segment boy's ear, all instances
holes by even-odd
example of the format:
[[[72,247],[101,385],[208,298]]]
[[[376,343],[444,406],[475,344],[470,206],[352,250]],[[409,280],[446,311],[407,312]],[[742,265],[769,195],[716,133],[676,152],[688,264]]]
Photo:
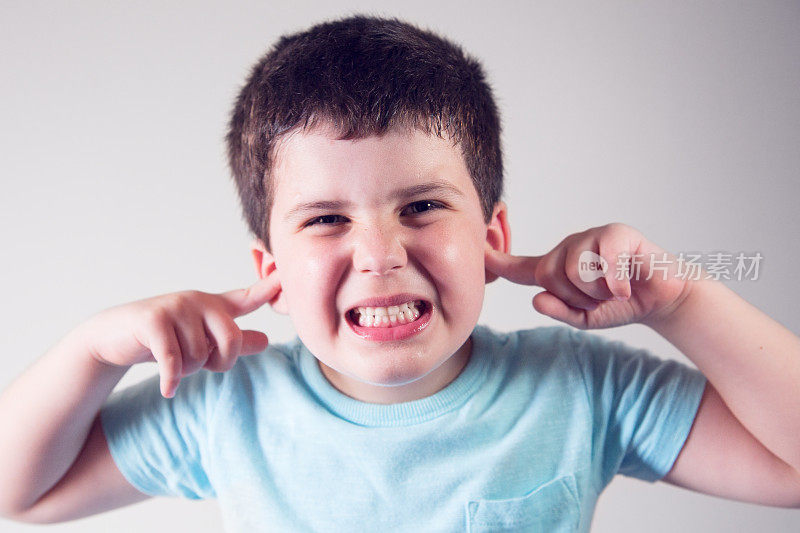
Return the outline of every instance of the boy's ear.
[[[259,279],[263,279],[272,273],[277,270],[277,266],[271,253],[267,251],[261,240],[256,238],[252,241],[251,250],[254,259],[256,271]],[[277,295],[268,303],[277,312],[283,314],[288,315],[288,309],[282,289],[280,289]]]
[[[498,201],[493,211],[492,219],[487,227],[486,244],[486,248],[508,253],[510,249],[510,228],[507,218],[507,205],[502,201]],[[492,273],[488,270],[485,270],[486,284],[490,283],[497,279],[498,275]]]

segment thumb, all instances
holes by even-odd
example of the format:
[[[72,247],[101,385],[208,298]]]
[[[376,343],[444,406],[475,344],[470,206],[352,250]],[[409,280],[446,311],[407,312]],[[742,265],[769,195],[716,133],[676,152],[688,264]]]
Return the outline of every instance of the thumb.
[[[540,313],[577,328],[585,327],[586,323],[585,314],[583,310],[574,308],[568,305],[555,295],[548,291],[543,291],[534,297],[532,303],[535,310]]]
[[[252,355],[263,352],[267,347],[269,343],[267,335],[262,332],[254,330],[242,330],[242,343],[240,352],[240,356]]]

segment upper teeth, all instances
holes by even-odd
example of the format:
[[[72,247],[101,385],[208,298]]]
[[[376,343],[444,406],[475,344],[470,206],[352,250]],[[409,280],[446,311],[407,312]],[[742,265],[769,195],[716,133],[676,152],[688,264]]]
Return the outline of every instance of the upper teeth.
[[[410,318],[417,311],[422,302],[410,301],[397,306],[383,307],[358,307],[357,310],[360,315],[365,316],[396,316],[402,313],[406,314]]]
[[[391,327],[412,322],[419,318],[421,314],[417,307],[422,306],[422,302],[411,301],[398,306],[384,307],[357,307],[357,313],[356,320],[359,325],[363,327]]]

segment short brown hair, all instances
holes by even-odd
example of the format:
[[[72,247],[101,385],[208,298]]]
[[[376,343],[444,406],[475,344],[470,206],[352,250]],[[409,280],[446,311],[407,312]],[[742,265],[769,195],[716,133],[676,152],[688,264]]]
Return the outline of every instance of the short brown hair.
[[[480,63],[464,53],[461,47],[431,32],[394,18],[354,15],[344,18],[320,23],[304,31],[282,36],[254,65],[234,104],[226,137],[229,164],[239,195],[244,216],[250,230],[270,252],[269,229],[274,192],[271,170],[276,144],[285,134],[298,128],[306,130],[325,123],[333,126],[340,139],[355,139],[382,134],[395,126],[410,127],[441,137],[446,133],[454,143],[460,144],[466,165],[479,196],[485,222],[490,222],[494,207],[502,195],[503,176],[499,113]]]

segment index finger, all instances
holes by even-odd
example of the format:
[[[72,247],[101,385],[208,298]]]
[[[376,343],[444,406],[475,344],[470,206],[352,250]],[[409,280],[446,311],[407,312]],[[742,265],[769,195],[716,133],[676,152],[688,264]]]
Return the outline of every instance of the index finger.
[[[485,256],[485,265],[486,269],[495,274],[515,283],[527,285],[539,285],[535,276],[536,267],[541,259],[539,256],[516,256],[492,249],[486,249]]]
[[[281,286],[275,270],[266,277],[261,279],[257,282],[249,287],[237,289],[215,295],[220,297],[224,302],[231,316],[236,317],[247,314],[254,311],[272,300],[281,291]]]

